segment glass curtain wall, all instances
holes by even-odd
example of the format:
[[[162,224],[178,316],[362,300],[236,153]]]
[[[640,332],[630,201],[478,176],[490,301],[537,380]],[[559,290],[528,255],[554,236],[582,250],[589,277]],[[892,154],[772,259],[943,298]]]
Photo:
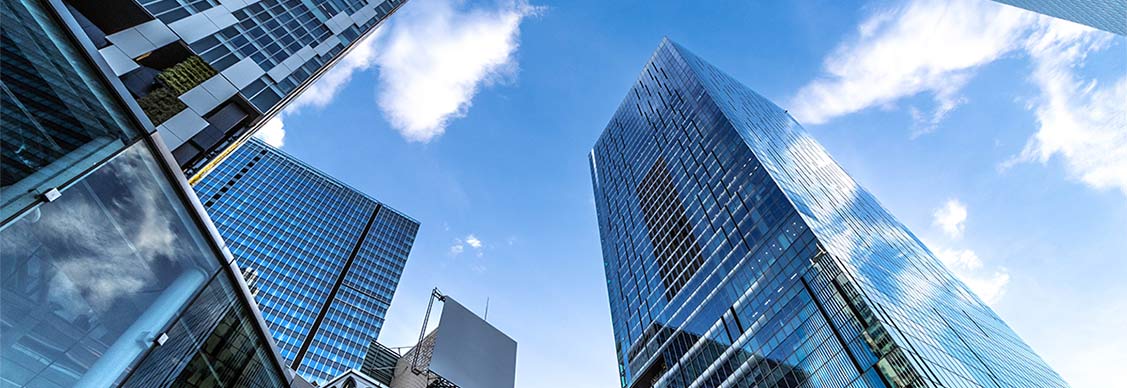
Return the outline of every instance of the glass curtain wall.
[[[159,139],[146,136],[144,120],[133,115],[98,62],[90,61],[93,44],[72,34],[76,22],[53,0],[2,0],[2,88],[2,218],[0,222],[0,387],[86,387],[133,386],[284,387],[287,377],[270,345],[267,334],[218,239],[207,231],[206,216],[192,201],[192,193],[168,153],[158,148]]]
[[[0,151],[2,170],[0,174],[0,219],[6,220],[33,204],[39,196],[70,181],[139,137],[142,133],[128,118],[128,113],[121,107],[70,37],[42,2],[30,0],[5,0],[0,3],[0,25],[3,31],[0,46],[3,70],[0,74],[0,109],[2,113]]]

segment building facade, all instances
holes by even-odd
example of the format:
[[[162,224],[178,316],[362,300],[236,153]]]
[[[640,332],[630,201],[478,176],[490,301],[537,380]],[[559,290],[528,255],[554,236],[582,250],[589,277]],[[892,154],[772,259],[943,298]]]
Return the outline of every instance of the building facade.
[[[4,387],[215,386],[285,387],[292,380],[232,259],[161,138],[83,32],[77,19],[62,2],[54,0],[1,0],[0,5],[0,61],[0,114],[2,124],[0,206],[0,383]]]
[[[407,0],[336,0],[314,1],[288,0],[63,0],[113,72],[118,77],[152,123],[192,183],[249,137],[263,123],[281,109],[403,4]]]
[[[1120,0],[994,0],[1000,3],[1006,4],[1054,17],[1071,21],[1120,35],[1127,35],[1127,2]]]
[[[256,298],[282,355],[296,372],[311,382],[321,383],[349,369],[360,369],[369,345],[377,338],[419,226],[416,221],[257,139],[250,139],[194,187],[198,195],[240,266],[252,268],[256,274]]]
[[[861,187],[784,110],[672,42],[664,40],[592,149],[590,161],[622,387],[754,386],[771,387],[1063,387],[1067,384],[904,226]]]
[[[401,354],[395,350],[391,349],[376,341],[372,341],[365,355],[360,372],[368,376],[385,385],[390,386],[394,376],[395,367],[401,356]]]

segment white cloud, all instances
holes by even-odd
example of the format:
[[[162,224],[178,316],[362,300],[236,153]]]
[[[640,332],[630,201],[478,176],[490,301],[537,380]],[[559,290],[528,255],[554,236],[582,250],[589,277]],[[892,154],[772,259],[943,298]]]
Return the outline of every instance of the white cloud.
[[[467,244],[474,248],[478,249],[482,248],[482,243],[477,237],[472,234],[466,236],[465,241]]]
[[[260,139],[277,148],[281,148],[284,144],[284,139],[286,132],[283,121],[286,116],[295,114],[306,108],[320,109],[330,104],[342,88],[348,84],[355,72],[370,69],[374,63],[376,48],[376,43],[382,34],[383,29],[376,29],[372,34],[357,44],[336,64],[326,72],[281,111],[265,123],[254,135]]]
[[[935,105],[928,114],[915,107],[910,108],[917,123],[917,134],[931,131],[951,111],[967,100],[958,94],[977,67],[994,61],[1015,47],[1025,29],[1036,18],[1033,14],[981,0],[922,0],[910,2],[898,8],[874,13],[863,22],[853,40],[839,45],[824,61],[824,75],[805,85],[791,101],[792,112],[801,123],[821,124],[835,117],[859,111],[870,107],[893,104],[900,99],[922,93],[930,93]]]
[[[1090,186],[1099,189],[1117,189],[1127,196],[1127,75],[1104,85],[1096,80],[1083,80],[1074,71],[1081,65],[1088,54],[1106,48],[1111,43],[1111,35],[1073,23],[1047,18],[1041,21],[1041,26],[1026,43],[1025,47],[1035,65],[1030,80],[1040,89],[1040,94],[1032,105],[1039,127],[1036,133],[1030,138],[1021,154],[1003,164],[1003,170],[1017,163],[1035,161],[1046,163],[1055,156],[1062,158],[1069,174]]]
[[[443,133],[450,119],[464,116],[479,88],[511,79],[515,76],[517,68],[514,55],[519,45],[519,26],[523,19],[536,13],[539,8],[528,5],[525,1],[500,0],[493,9],[460,7],[462,2],[455,0],[415,0],[398,12],[383,26],[355,46],[350,52],[284,109],[261,127],[255,135],[276,147],[282,147],[286,133],[282,119],[307,108],[320,109],[330,104],[356,73],[378,67],[380,71],[377,100],[379,106],[393,126],[408,140],[426,142]]]
[[[940,249],[935,251],[936,256],[961,280],[986,303],[992,305],[1000,301],[1010,280],[1009,271],[1003,267],[999,267],[991,269],[985,269],[982,261],[974,251],[969,249]]]
[[[286,133],[281,113],[263,124],[255,134],[256,137],[277,148],[281,148],[284,144],[284,140]]]
[[[952,238],[960,238],[965,230],[965,222],[967,218],[967,207],[957,199],[950,199],[940,208],[935,210],[933,214],[933,223],[941,228],[946,235]]]
[[[949,113],[968,100],[960,92],[978,68],[1010,54],[1026,56],[1032,63],[1033,70],[1029,79],[1040,93],[1029,106],[1037,118],[1038,129],[1019,155],[1001,164],[1002,171],[1022,162],[1046,163],[1057,155],[1071,176],[1096,189],[1117,189],[1127,195],[1127,103],[1127,76],[1112,80],[1086,80],[1076,74],[1089,54],[1110,47],[1114,35],[1071,22],[988,1],[972,0],[914,0],[896,8],[877,11],[864,20],[851,40],[841,43],[824,60],[824,74],[804,86],[789,103],[792,112],[801,123],[818,124],[872,107],[891,108],[904,99],[922,94],[931,96],[934,106],[928,109],[912,106],[906,107],[916,124],[913,136],[933,131]]]
[[[354,47],[351,51],[312,85],[304,91],[300,97],[296,99],[286,109],[292,113],[307,107],[322,108],[331,103],[340,90],[351,81],[353,74],[358,71],[363,71],[371,68],[375,61],[378,50],[378,43],[384,32],[385,28],[378,28],[370,35]],[[396,14],[389,21],[401,15]]]
[[[471,233],[464,237],[455,239],[453,244],[450,248],[450,253],[453,255],[458,255],[466,251],[467,246],[475,252],[475,255],[482,258],[485,246],[484,242]]]
[[[519,44],[519,25],[525,18],[536,13],[538,9],[522,1],[501,2],[495,9],[472,8],[460,10],[461,2],[439,0],[416,0],[394,17],[386,40],[382,42],[374,60],[380,69],[378,104],[393,126],[408,140],[426,142],[443,133],[449,120],[464,116],[479,88],[510,79],[515,76],[517,66],[514,56]]]

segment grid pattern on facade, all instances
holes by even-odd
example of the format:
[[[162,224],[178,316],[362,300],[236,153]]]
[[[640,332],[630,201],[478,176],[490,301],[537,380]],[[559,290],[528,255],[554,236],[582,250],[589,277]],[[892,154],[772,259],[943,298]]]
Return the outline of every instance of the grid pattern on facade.
[[[307,361],[303,360],[299,373],[332,370],[342,364],[359,368],[371,342],[376,340],[405,263],[418,226],[415,222],[388,208],[381,207],[326,315],[308,350]]]
[[[662,158],[658,158],[641,182],[637,190],[643,215],[658,264],[667,299],[672,299],[682,287],[694,275],[701,265],[700,247],[692,237],[691,227],[678,198],[678,194]]]
[[[591,164],[622,386],[649,387],[715,386],[720,385],[781,387],[984,386],[1064,386],[1063,382],[981,302],[952,277],[916,239],[865,193],[842,172],[824,176],[840,169],[784,111],[667,40],[660,46],[591,152]],[[658,162],[667,165],[673,188],[663,190],[678,197],[704,261],[673,298],[661,297],[668,289],[650,232],[655,223],[645,219],[646,203],[631,193]],[[859,196],[868,210],[845,207],[832,214],[823,206],[847,195]],[[878,242],[895,231],[896,245]],[[772,137],[790,140],[780,144],[758,139]],[[997,352],[1000,344],[1012,355],[983,355]],[[865,222],[844,224],[842,218],[863,218]],[[854,188],[854,193],[841,193],[841,188]]]
[[[313,3],[299,0],[261,0],[229,12],[236,22],[210,35],[189,43],[191,49],[218,70],[224,70],[244,58],[250,58],[263,69],[273,69],[293,57],[302,59],[285,65],[294,71],[278,79],[269,75],[263,75],[256,81],[239,92],[262,112],[268,111],[285,96],[311,77],[317,70],[326,65],[343,50],[380,22],[406,0],[369,1],[365,0],[336,0]],[[163,22],[170,24],[221,5],[214,1],[157,0],[141,2],[145,8]],[[348,27],[335,33],[328,24],[338,25],[331,18],[347,18]],[[302,52],[323,44],[334,47],[323,53]],[[367,6],[371,6],[371,14],[364,17],[349,18]]]
[[[1072,21],[1121,35],[1127,35],[1127,3],[1120,0],[995,0],[995,1],[1051,16]]]
[[[61,186],[71,178],[117,151],[142,134],[128,118],[128,113],[114,98],[110,88],[103,84],[80,50],[69,40],[64,29],[53,22],[52,17],[44,8],[8,1],[1,5],[4,29],[0,39],[0,59],[3,69],[0,73],[0,116],[3,127],[3,140],[0,144],[0,201],[0,218],[7,218],[33,201],[32,197],[50,188]]]
[[[871,307],[896,346],[893,350],[926,382],[950,386],[1059,387],[1068,385],[1031,348],[964,284],[960,281],[901,223],[878,203],[874,196],[857,184],[801,126],[783,110],[695,56],[685,53],[686,62],[694,69],[749,147],[756,153],[826,249],[860,291],[860,299]]]
[[[297,372],[311,381],[325,381],[349,369],[358,369],[370,343],[377,338],[418,228],[418,223],[257,140],[251,140],[196,186],[197,192],[240,266],[254,268],[258,276],[256,298],[284,359],[292,363]]]
[[[242,143],[263,123],[330,67],[407,1],[398,0],[63,0],[65,10],[78,20],[82,31],[93,43],[112,71],[122,82],[153,124],[183,170],[195,180],[233,150],[233,145]]]

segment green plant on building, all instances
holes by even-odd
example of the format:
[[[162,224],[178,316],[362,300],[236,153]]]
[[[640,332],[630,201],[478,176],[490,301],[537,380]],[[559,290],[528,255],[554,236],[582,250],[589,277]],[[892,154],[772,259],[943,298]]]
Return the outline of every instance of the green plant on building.
[[[145,96],[137,100],[140,106],[155,126],[159,125],[183,110],[187,107],[178,97],[219,73],[198,56],[192,56],[169,68],[164,70],[157,75],[158,86]]]
[[[184,93],[219,73],[198,56],[191,56],[185,60],[161,72],[157,78],[162,84],[171,88],[179,95]]]
[[[154,125],[158,125],[166,121],[187,107],[183,102],[178,99],[178,95],[172,89],[162,86],[155,89],[147,95],[137,100],[142,110],[149,118]]]

